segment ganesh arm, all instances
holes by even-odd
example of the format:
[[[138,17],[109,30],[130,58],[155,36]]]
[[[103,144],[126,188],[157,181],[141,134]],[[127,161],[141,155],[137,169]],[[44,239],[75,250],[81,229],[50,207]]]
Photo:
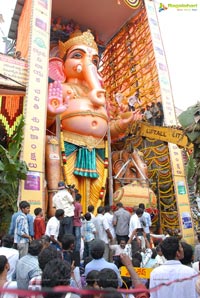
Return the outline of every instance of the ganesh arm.
[[[111,139],[114,140],[118,139],[125,136],[128,128],[133,122],[142,120],[141,119],[141,115],[139,111],[136,111],[132,112],[126,112],[120,113],[119,118],[115,119],[111,119],[110,124],[110,129]]]
[[[110,129],[111,139],[116,140],[114,139],[118,139],[124,136],[125,136],[126,132],[127,129],[129,125],[132,121],[132,116],[130,120],[130,121],[125,120],[121,118],[115,120],[111,120],[110,125]]]

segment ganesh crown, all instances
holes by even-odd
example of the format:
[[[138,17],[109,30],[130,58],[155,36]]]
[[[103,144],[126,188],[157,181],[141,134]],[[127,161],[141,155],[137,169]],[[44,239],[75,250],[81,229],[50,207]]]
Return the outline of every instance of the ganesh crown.
[[[94,41],[94,37],[90,31],[91,30],[87,30],[87,31],[82,33],[80,30],[76,30],[71,34],[69,39],[65,42],[59,41],[59,55],[62,59],[68,50],[70,48],[75,45],[79,45],[81,44],[86,45],[90,47],[95,49],[98,53],[98,48],[96,42]]]

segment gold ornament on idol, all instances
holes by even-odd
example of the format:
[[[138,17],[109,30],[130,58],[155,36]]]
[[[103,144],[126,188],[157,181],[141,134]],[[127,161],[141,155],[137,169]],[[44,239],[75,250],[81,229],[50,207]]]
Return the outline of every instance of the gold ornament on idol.
[[[68,50],[70,48],[73,46],[82,44],[90,47],[95,49],[98,53],[98,48],[96,42],[94,41],[94,37],[90,31],[90,30],[87,31],[82,33],[80,30],[76,30],[78,31],[73,32],[68,40],[64,43],[60,41],[59,42],[59,55],[62,59]]]

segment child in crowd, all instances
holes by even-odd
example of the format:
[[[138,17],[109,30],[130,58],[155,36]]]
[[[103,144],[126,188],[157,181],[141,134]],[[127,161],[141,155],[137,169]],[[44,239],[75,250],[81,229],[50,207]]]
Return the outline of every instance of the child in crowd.
[[[95,238],[96,230],[94,223],[91,220],[91,214],[88,212],[87,212],[84,217],[85,219],[83,222],[81,232],[82,238],[83,236],[84,246],[84,250],[83,257],[84,259],[89,256],[90,256],[90,247],[92,242]]]
[[[96,290],[100,289],[99,285],[98,284],[99,275],[99,271],[95,270],[90,271],[87,275],[86,280],[86,285],[85,289],[90,289],[88,290],[92,289],[95,290],[96,288]],[[84,295],[81,297],[93,298],[97,298],[102,297],[98,294],[90,295],[87,294],[85,297]]]
[[[45,222],[43,215],[43,211],[42,208],[38,207],[39,208],[35,208],[34,211],[35,216],[34,223],[34,237],[37,241],[38,240],[45,234],[46,227]]]

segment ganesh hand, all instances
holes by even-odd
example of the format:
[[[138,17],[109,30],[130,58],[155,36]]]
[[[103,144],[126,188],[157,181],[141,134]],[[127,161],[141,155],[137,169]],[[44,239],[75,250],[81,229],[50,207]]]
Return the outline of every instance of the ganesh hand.
[[[63,100],[63,89],[62,85],[60,81],[54,81],[54,82],[49,84],[49,90],[48,103],[47,107],[50,114],[55,115],[63,113],[68,107],[68,103],[67,98]]]

